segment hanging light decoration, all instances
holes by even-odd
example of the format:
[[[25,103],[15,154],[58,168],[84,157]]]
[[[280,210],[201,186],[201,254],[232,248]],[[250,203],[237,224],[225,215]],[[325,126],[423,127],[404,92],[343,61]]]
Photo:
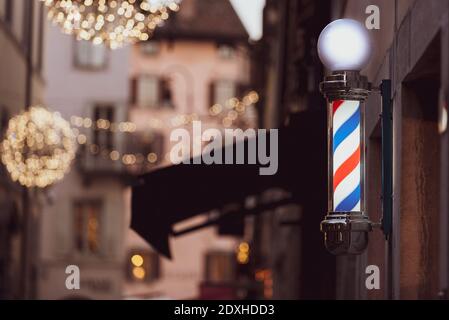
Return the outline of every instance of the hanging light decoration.
[[[70,0],[42,0],[48,8],[48,15],[49,19],[62,28],[65,33],[70,34],[74,34],[78,40],[86,40],[91,41],[95,44],[104,44],[113,49],[120,47],[124,44],[148,40],[156,27],[160,25],[168,18],[171,11],[178,11],[181,0]]]
[[[62,118],[60,114],[51,112],[40,106],[36,106],[23,113],[12,118],[9,122],[6,136],[1,145],[1,159],[10,174],[13,181],[17,181],[22,185],[28,187],[37,187],[44,188],[63,178],[65,173],[69,170],[71,161],[74,159],[76,150],[75,136],[68,122]]]

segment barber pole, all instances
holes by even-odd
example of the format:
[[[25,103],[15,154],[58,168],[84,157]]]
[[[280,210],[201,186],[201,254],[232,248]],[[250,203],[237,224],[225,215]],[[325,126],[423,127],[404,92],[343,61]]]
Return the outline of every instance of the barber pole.
[[[332,117],[332,157],[331,162],[332,166],[333,212],[361,212],[361,206],[361,113],[359,101],[343,100],[336,100],[331,103]]]
[[[365,97],[360,94],[361,91],[350,92],[344,91],[338,91],[333,96],[334,82],[328,81],[331,85],[330,94],[328,98],[328,177],[329,181],[328,198],[328,214],[321,224],[321,229],[325,234],[325,240],[326,248],[331,252],[338,255],[343,254],[359,254],[366,249],[368,238],[367,233],[372,230],[372,224],[365,212],[366,208],[364,202],[365,183],[364,174],[364,120]]]
[[[325,67],[330,71],[320,84],[320,90],[328,103],[328,212],[320,226],[324,236],[325,245],[329,252],[337,255],[360,254],[365,250],[368,244],[368,232],[372,231],[374,225],[367,216],[365,201],[365,132],[364,124],[365,104],[372,91],[372,86],[367,77],[360,74],[361,70],[368,65],[372,52],[372,43],[369,32],[362,23],[351,19],[338,19],[327,25],[320,34],[318,41],[318,54]]]

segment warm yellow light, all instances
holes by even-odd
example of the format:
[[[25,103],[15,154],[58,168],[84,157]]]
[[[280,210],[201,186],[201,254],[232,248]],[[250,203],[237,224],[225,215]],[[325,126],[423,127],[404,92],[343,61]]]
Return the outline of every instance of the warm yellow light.
[[[239,246],[239,251],[245,252],[249,252],[249,244],[246,242],[242,242]]]
[[[70,34],[74,34],[78,40],[86,40],[91,41],[96,45],[104,44],[113,49],[120,47],[126,43],[131,43],[148,40],[155,28],[163,23],[164,20],[168,19],[170,11],[178,11],[181,0],[151,0],[147,1],[127,0],[116,0],[112,1],[98,0],[42,0],[48,8],[48,15],[49,19],[62,28],[65,33]]]
[[[232,121],[229,117],[225,117],[222,121],[223,126],[227,128],[231,126],[232,126]]]
[[[214,116],[217,115],[222,112],[222,106],[219,104],[214,104],[210,109],[211,116],[212,115]]]
[[[145,278],[146,274],[145,269],[141,267],[134,267],[132,272],[134,277],[139,280],[143,280]]]
[[[243,264],[247,264],[249,261],[249,257],[247,253],[245,253],[239,252],[237,256],[237,259],[238,263]]]
[[[87,140],[87,137],[83,134],[79,134],[77,138],[77,142],[82,145],[85,144],[86,144]]]
[[[250,103],[257,103],[259,100],[259,96],[257,92],[253,91],[251,91],[248,95],[248,96]]]
[[[124,156],[123,154],[122,160],[123,164],[128,165],[134,165],[136,163],[137,159],[136,155],[132,154],[125,154]]]
[[[148,155],[147,159],[149,163],[156,163],[158,159],[157,155],[155,153],[152,153],[148,154]]]
[[[118,161],[120,158],[120,153],[117,151],[115,150],[111,152],[110,155],[111,160],[116,161]]]
[[[134,266],[137,267],[141,267],[143,265],[144,261],[143,257],[141,255],[137,254],[131,257],[131,261]]]
[[[66,172],[70,169],[70,165],[75,156],[76,146],[75,135],[69,123],[61,117],[60,113],[52,113],[45,108],[40,106],[33,106],[28,111],[14,117],[9,121],[8,128],[4,139],[1,145],[1,160],[10,174],[13,181],[17,181],[22,185],[28,187],[37,187],[44,188],[63,178]]]
[[[237,249],[237,262],[240,264],[247,264],[249,261],[249,256],[250,248],[248,243],[247,242],[243,242],[241,243],[240,243]]]

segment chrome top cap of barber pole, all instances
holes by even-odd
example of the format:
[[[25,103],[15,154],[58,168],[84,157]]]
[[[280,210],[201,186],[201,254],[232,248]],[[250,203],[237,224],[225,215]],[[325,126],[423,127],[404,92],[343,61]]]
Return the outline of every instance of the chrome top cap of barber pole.
[[[365,101],[371,92],[372,87],[365,76],[360,75],[357,71],[335,71],[330,75],[325,77],[324,81],[320,85],[320,91],[328,101],[340,100],[352,100]]]

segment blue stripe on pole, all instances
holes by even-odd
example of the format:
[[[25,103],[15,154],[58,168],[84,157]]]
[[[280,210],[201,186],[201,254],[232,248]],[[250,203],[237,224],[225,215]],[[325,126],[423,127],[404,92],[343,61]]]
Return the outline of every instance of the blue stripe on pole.
[[[359,184],[354,191],[338,204],[335,210],[335,211],[340,212],[347,212],[352,211],[360,200],[361,196],[360,184]]]
[[[334,135],[333,140],[333,150],[334,152],[343,141],[345,139],[355,130],[360,123],[360,106],[359,106],[354,113],[337,131]]]

